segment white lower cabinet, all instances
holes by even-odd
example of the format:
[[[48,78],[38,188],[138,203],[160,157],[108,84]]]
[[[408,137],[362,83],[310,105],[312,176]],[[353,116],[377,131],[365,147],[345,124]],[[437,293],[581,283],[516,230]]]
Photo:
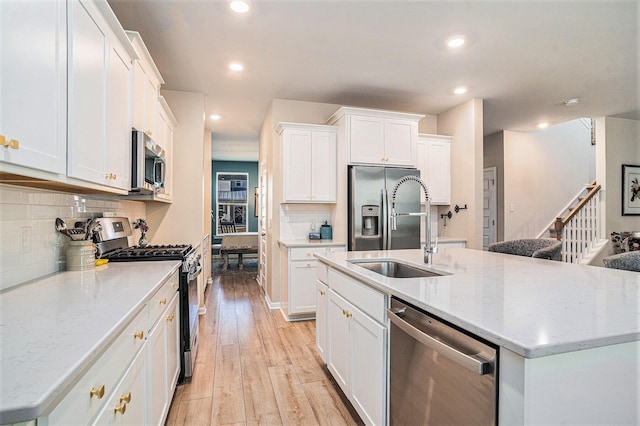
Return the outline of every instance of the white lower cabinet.
[[[38,424],[55,425],[82,424],[111,425],[164,425],[179,373],[179,315],[178,272],[176,271],[145,303],[138,313],[89,368],[46,417],[38,419]]]
[[[370,289],[365,290],[374,292],[373,297],[355,298],[349,301],[332,288],[332,277],[339,279],[342,289],[352,283],[356,286],[354,292],[346,291],[347,293],[364,295],[360,284],[330,269],[326,303],[326,317],[325,321],[327,342],[324,350],[327,367],[364,422],[369,425],[382,425],[386,423],[387,353],[387,329],[385,325],[375,320],[363,311],[377,311],[387,303],[387,296]],[[362,311],[357,305],[362,305]]]
[[[345,250],[344,246],[322,246],[316,247],[292,247],[287,249],[284,258],[284,270],[283,279],[285,283],[282,311],[287,320],[302,319],[313,319],[316,312],[316,275],[317,261],[313,254],[327,254],[333,252]]]
[[[179,371],[177,352],[178,330],[176,326],[179,319],[177,315],[178,303],[178,294],[176,293],[166,310],[160,316],[158,321],[149,333],[148,354],[149,365],[148,369],[147,388],[149,392],[148,399],[149,404],[148,409],[149,416],[147,424],[154,425],[160,425],[164,424],[168,411]]]

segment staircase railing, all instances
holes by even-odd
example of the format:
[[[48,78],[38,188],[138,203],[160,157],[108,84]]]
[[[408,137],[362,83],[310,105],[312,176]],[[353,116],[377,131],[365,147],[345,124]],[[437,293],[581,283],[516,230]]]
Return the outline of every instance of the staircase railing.
[[[562,251],[562,260],[569,263],[580,263],[589,250],[593,248],[601,239],[600,230],[600,204],[596,196],[602,187],[596,184],[594,180],[587,188],[589,190],[585,197],[563,218],[557,218],[555,225],[556,234],[558,239],[562,241],[563,246]]]

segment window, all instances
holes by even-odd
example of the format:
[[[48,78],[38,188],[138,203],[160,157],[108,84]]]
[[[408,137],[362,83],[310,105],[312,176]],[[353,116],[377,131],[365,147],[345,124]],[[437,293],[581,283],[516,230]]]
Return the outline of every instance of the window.
[[[220,222],[234,222],[237,232],[247,232],[248,193],[247,195],[248,180],[248,173],[217,172],[216,177],[217,186],[216,205],[217,219],[216,223],[217,229],[217,234],[222,233],[220,227]]]

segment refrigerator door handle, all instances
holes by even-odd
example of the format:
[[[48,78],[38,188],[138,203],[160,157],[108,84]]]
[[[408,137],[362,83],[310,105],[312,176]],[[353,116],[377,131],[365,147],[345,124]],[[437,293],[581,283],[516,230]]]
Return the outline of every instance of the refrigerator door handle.
[[[389,223],[389,214],[388,193],[386,189],[382,189],[382,203],[383,205],[381,222],[383,227],[383,250],[391,250],[391,235]]]

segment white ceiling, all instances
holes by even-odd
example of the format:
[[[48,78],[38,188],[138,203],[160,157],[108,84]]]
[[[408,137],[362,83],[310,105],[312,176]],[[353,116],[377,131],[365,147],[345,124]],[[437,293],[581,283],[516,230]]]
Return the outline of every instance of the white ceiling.
[[[472,98],[484,98],[484,134],[502,130],[531,131],[539,121],[558,123],[581,117],[616,116],[640,120],[640,1],[405,1],[253,0],[250,12],[241,16],[229,10],[226,0],[108,0],[125,29],[139,30],[165,81],[164,89],[201,92],[206,95],[206,114],[219,113],[223,118],[215,123],[207,117],[207,124],[213,133],[215,159],[257,159],[257,139],[267,109],[274,98],[320,102],[436,115]],[[463,34],[468,42],[460,51],[452,51],[443,44],[452,35]],[[241,61],[246,67],[242,73],[232,73],[227,67],[230,61]],[[215,155],[219,141],[238,152]],[[460,84],[469,87],[465,95],[453,95],[452,89]],[[569,98],[581,98],[577,106],[567,107],[562,103]]]

